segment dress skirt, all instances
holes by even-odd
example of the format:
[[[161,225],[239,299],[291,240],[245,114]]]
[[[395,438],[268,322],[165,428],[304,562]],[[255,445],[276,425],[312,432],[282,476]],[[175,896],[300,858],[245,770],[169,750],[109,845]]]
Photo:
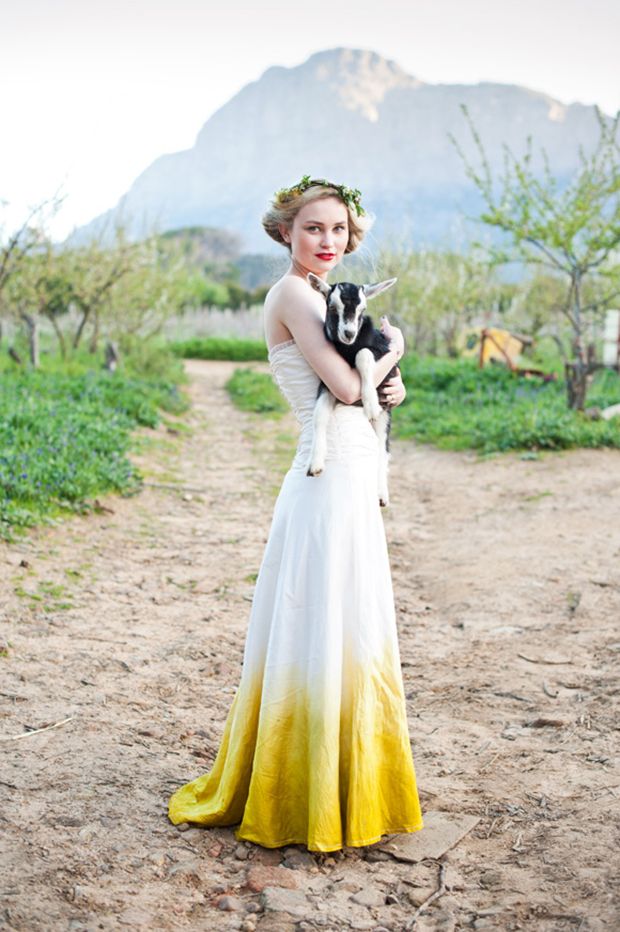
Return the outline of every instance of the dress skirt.
[[[377,489],[377,441],[360,408],[337,406],[331,452],[321,477],[308,477],[305,472],[309,438],[307,423],[296,456],[280,490],[253,598],[239,685],[229,710],[217,756],[210,771],[177,790],[169,801],[169,817],[175,825],[184,821],[210,826],[235,825],[235,836],[271,848],[299,842],[315,852],[376,843],[385,834],[415,831],[423,827],[409,737],[387,547]]]

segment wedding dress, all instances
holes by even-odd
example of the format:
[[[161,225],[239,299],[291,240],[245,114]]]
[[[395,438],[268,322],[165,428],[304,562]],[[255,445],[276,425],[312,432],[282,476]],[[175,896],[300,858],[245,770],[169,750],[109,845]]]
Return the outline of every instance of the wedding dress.
[[[219,750],[210,771],[177,790],[170,799],[169,816],[174,825],[185,821],[207,825],[238,825],[234,836],[271,848],[299,842],[311,850],[326,851],[375,843],[385,834],[417,831],[423,827],[408,731],[387,546],[377,491],[378,439],[361,407],[337,404],[329,426],[327,463],[320,477],[307,477],[306,470],[312,435],[312,415],[319,379],[292,339],[271,349],[271,372],[301,425],[297,452],[280,490],[253,598],[239,685],[228,713]]]

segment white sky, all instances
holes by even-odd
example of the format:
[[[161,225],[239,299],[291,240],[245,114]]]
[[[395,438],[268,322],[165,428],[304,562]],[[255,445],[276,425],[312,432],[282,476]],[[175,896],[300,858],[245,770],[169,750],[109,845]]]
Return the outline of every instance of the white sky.
[[[296,66],[318,50],[340,46],[371,49],[397,62],[405,71],[429,83],[475,83],[481,80],[520,84],[549,94],[564,102],[598,103],[610,115],[620,109],[620,68],[617,48],[620,35],[620,2],[616,0],[377,0],[365,10],[359,0],[317,0],[303,4],[288,0],[221,0],[217,3],[206,0],[0,0],[0,198],[11,202],[10,220],[15,224],[27,206],[62,188],[68,197],[53,227],[57,237],[114,205],[135,178],[158,155],[192,146],[199,129],[212,113],[272,65]]]

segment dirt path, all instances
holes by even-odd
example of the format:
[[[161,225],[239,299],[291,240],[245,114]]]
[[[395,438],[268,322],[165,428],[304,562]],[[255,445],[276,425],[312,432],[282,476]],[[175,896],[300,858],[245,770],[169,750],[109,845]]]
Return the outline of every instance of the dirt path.
[[[104,500],[110,512],[36,531],[18,546],[0,545],[1,612],[8,656],[0,657],[2,737],[72,719],[43,733],[1,743],[0,927],[14,930],[179,929],[217,930],[406,929],[421,902],[438,887],[438,862],[407,863],[379,848],[347,849],[332,856],[310,855],[298,846],[274,851],[236,842],[231,829],[175,829],[166,819],[167,798],[174,788],[210,767],[239,677],[249,605],[279,483],[290,459],[296,430],[291,419],[270,423],[233,410],[222,387],[232,365],[191,362],[193,408],[183,427],[146,431],[138,459],[150,485],[137,498]],[[391,479],[393,505],[386,519],[397,601],[401,654],[415,759],[424,810],[480,817],[476,827],[445,855],[445,892],[418,918],[417,930],[489,929],[602,930],[620,923],[617,859],[620,782],[618,759],[617,666],[620,655],[620,452],[584,451],[529,460],[513,456],[485,460],[400,443],[395,446]]]

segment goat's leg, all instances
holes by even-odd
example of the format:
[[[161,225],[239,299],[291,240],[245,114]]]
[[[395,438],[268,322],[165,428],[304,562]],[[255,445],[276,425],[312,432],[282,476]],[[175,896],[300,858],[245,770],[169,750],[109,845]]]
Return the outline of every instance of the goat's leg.
[[[383,408],[379,417],[373,424],[375,430],[379,441],[378,464],[378,489],[380,506],[385,507],[389,505],[388,475],[389,456],[388,443],[391,414]]]
[[[327,431],[329,420],[336,403],[336,399],[325,387],[320,393],[315,404],[313,415],[313,443],[307,470],[307,476],[319,476],[324,468],[327,449]]]
[[[355,359],[355,367],[360,374],[361,382],[361,398],[363,405],[364,411],[368,419],[373,422],[379,418],[382,409],[379,403],[378,394],[374,382],[375,359],[370,349],[364,348],[357,353]]]

